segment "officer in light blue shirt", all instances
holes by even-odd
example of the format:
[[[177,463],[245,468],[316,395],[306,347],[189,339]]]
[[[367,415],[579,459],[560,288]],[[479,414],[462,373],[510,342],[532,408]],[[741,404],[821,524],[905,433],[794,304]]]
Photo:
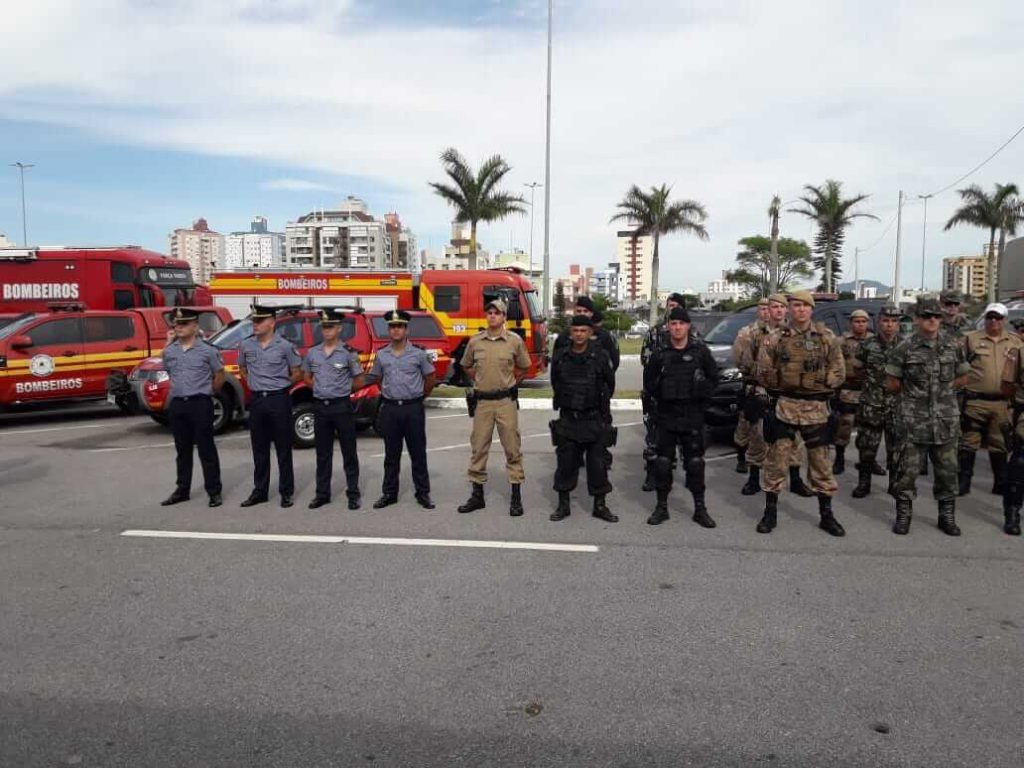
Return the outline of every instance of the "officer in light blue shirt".
[[[385,445],[384,477],[381,497],[373,505],[376,510],[396,503],[398,499],[400,464],[403,440],[409,451],[416,499],[420,506],[432,510],[435,506],[430,496],[430,480],[427,466],[424,400],[437,382],[433,363],[427,351],[407,342],[408,328],[411,317],[407,311],[393,310],[385,315],[391,344],[377,351],[370,376],[381,385],[381,404],[376,426],[378,432],[383,436]]]
[[[162,352],[163,363],[171,382],[168,409],[168,415],[175,443],[177,476],[175,491],[160,504],[168,506],[189,500],[193,468],[193,447],[198,452],[203,472],[205,489],[209,497],[209,507],[219,507],[222,503],[222,490],[219,460],[213,434],[214,411],[212,397],[224,385],[224,367],[219,350],[201,339],[198,333],[198,311],[177,306],[172,315],[174,339]]]
[[[270,471],[270,444],[274,444],[278,462],[280,503],[282,507],[291,507],[294,503],[294,475],[292,459],[291,386],[301,378],[301,357],[291,343],[275,334],[275,308],[257,305],[252,307],[253,336],[246,338],[240,346],[238,356],[240,371],[250,392],[249,415],[250,434],[254,465],[254,490],[240,506],[247,507],[266,502],[269,497]]]
[[[333,465],[333,442],[336,435],[341,447],[346,478],[348,509],[354,510],[360,507],[359,470],[354,414],[350,394],[364,385],[364,376],[357,352],[340,341],[341,329],[346,316],[338,310],[326,308],[319,312],[323,342],[311,348],[302,364],[306,382],[313,392],[316,463],[316,493],[309,505],[310,510],[318,508],[330,502]]]

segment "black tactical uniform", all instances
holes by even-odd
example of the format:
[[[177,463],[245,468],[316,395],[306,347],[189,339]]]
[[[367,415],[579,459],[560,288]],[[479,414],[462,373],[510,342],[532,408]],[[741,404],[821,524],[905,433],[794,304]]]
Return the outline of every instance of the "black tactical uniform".
[[[603,454],[613,442],[614,431],[606,416],[615,379],[611,361],[596,339],[589,339],[584,350],[578,353],[571,344],[557,351],[551,365],[551,380],[554,393],[554,404],[560,415],[559,419],[550,423],[557,461],[553,487],[559,494],[558,508],[549,518],[554,521],[562,520],[570,514],[570,492],[575,489],[581,464],[586,463],[588,492],[594,497],[593,515],[609,522],[617,522],[618,518],[605,505],[605,496],[612,490],[608,478],[608,462]],[[584,315],[576,315],[572,322],[572,327],[592,327],[592,321]]]
[[[658,503],[647,522],[655,526],[669,518],[667,500],[672,484],[674,460],[677,449],[681,450],[686,474],[686,486],[694,497],[694,520],[704,527],[714,527],[715,523],[708,513],[705,505],[704,454],[704,410],[718,379],[718,370],[710,351],[703,341],[689,336],[683,348],[673,346],[671,338],[671,322],[677,321],[689,324],[689,315],[684,308],[675,308],[669,313],[670,341],[655,350],[644,370],[644,394],[654,402],[657,412],[656,443],[656,458],[654,462],[654,477]]]

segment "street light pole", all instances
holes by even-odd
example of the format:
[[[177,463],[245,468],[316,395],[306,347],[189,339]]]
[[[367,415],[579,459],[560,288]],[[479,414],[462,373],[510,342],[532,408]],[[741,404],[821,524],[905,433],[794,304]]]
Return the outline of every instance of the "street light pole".
[[[25,170],[31,168],[35,167],[34,164],[27,164],[20,162],[10,164],[10,167],[17,167],[20,172],[21,202],[22,208],[23,240],[23,247],[27,248],[27,227],[24,174]]]
[[[904,194],[900,189],[898,200],[897,227],[894,271],[893,302],[897,307],[900,306],[901,292],[900,275],[902,220],[902,213]]]
[[[771,246],[770,251],[769,282],[769,295],[777,293],[779,289],[779,261],[778,252],[779,218],[781,202],[779,196],[777,195],[773,197],[769,210],[771,222],[770,237]]]
[[[548,0],[547,75],[546,106],[546,136],[545,159],[545,209],[544,232],[543,277],[543,311],[547,314],[550,298],[550,253],[549,248],[550,226],[550,157],[551,135],[551,80],[552,58],[552,30],[553,0]]]
[[[926,250],[927,221],[928,201],[932,194],[916,196],[924,201],[924,210],[922,230],[922,246],[921,269],[921,276],[920,289],[923,293],[924,289]]]
[[[535,190],[538,186],[543,187],[543,185],[536,182],[524,183],[524,186],[531,188],[530,204],[531,208],[529,249],[530,249],[529,263],[530,277],[532,281],[533,275],[534,243],[534,200]]]

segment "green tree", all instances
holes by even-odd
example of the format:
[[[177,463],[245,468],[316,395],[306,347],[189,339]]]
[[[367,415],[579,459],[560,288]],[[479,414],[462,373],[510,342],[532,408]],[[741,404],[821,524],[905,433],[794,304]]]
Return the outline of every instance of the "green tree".
[[[499,155],[494,155],[483,162],[475,172],[461,154],[453,147],[443,151],[440,157],[442,165],[452,184],[429,182],[435,193],[451,205],[456,210],[455,221],[471,224],[469,269],[477,269],[477,222],[490,222],[503,219],[512,214],[525,215],[525,198],[499,189],[498,185],[511,169],[507,162]]]
[[[766,296],[770,293],[771,271],[771,238],[763,236],[756,235],[740,239],[738,243],[743,249],[736,256],[737,268],[726,274],[728,280],[751,287],[757,296]],[[811,248],[804,242],[782,237],[777,242],[779,265],[778,287],[781,291],[792,280],[811,278],[814,273]]]
[[[959,225],[969,225],[989,230],[989,244],[987,262],[989,279],[988,294],[988,302],[996,301],[997,289],[997,277],[995,269],[995,240],[997,231],[1013,233],[1020,219],[1013,216],[1010,209],[1019,191],[1015,184],[1004,184],[996,183],[993,193],[989,195],[977,184],[958,191],[963,204],[954,213],[943,229],[948,230]]]
[[[813,260],[815,267],[823,270],[822,288],[827,292],[834,292],[841,273],[840,257],[846,229],[856,218],[878,219],[874,215],[852,210],[870,196],[863,194],[848,198],[842,198],[842,183],[829,178],[820,186],[804,185],[805,194],[798,199],[804,204],[789,211],[801,214],[814,221],[818,227],[813,250],[819,256]]]
[[[707,213],[703,205],[693,200],[669,201],[671,189],[666,183],[645,192],[635,185],[630,188],[621,202],[616,206],[620,211],[611,217],[610,222],[624,221],[633,228],[634,238],[650,235],[653,240],[651,287],[651,297],[649,309],[649,323],[654,326],[658,313],[658,302],[659,252],[661,236],[676,232],[690,233],[702,240],[710,239],[704,224],[707,219]]]
[[[560,280],[555,282],[555,288],[553,300],[553,321],[551,324],[553,330],[558,333],[564,332],[565,326],[566,304],[566,300],[564,284]]]

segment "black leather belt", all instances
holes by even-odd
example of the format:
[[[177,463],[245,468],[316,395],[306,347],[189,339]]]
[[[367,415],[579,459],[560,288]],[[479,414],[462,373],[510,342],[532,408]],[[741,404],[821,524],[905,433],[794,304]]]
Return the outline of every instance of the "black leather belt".
[[[314,398],[314,401],[326,407],[336,403],[350,402],[350,396],[349,395],[333,398]]]
[[[425,397],[421,396],[420,397],[407,399],[394,399],[383,397],[381,399],[383,403],[394,405],[403,405],[419,403],[423,401]]]
[[[179,396],[175,396],[171,399],[185,402],[199,400],[208,400],[212,397],[207,394],[195,394],[197,395]]]
[[[599,409],[581,410],[560,409],[560,418],[566,418],[570,420],[584,420],[599,419],[603,417],[603,413]]]
[[[263,398],[271,396],[286,394],[290,392],[290,387],[281,389],[264,391],[251,391],[251,394],[255,397],[259,397]]]
[[[826,402],[830,400],[834,397],[834,393],[803,394],[799,394],[782,392],[779,395],[780,398],[787,398],[805,401],[813,401]]]
[[[512,397],[517,391],[513,388],[508,389],[489,391],[484,391],[476,390],[475,395],[478,400],[491,401],[506,399]]]
[[[998,401],[1002,401],[1006,399],[1002,395],[996,394],[988,394],[966,391],[966,399],[969,400]]]

